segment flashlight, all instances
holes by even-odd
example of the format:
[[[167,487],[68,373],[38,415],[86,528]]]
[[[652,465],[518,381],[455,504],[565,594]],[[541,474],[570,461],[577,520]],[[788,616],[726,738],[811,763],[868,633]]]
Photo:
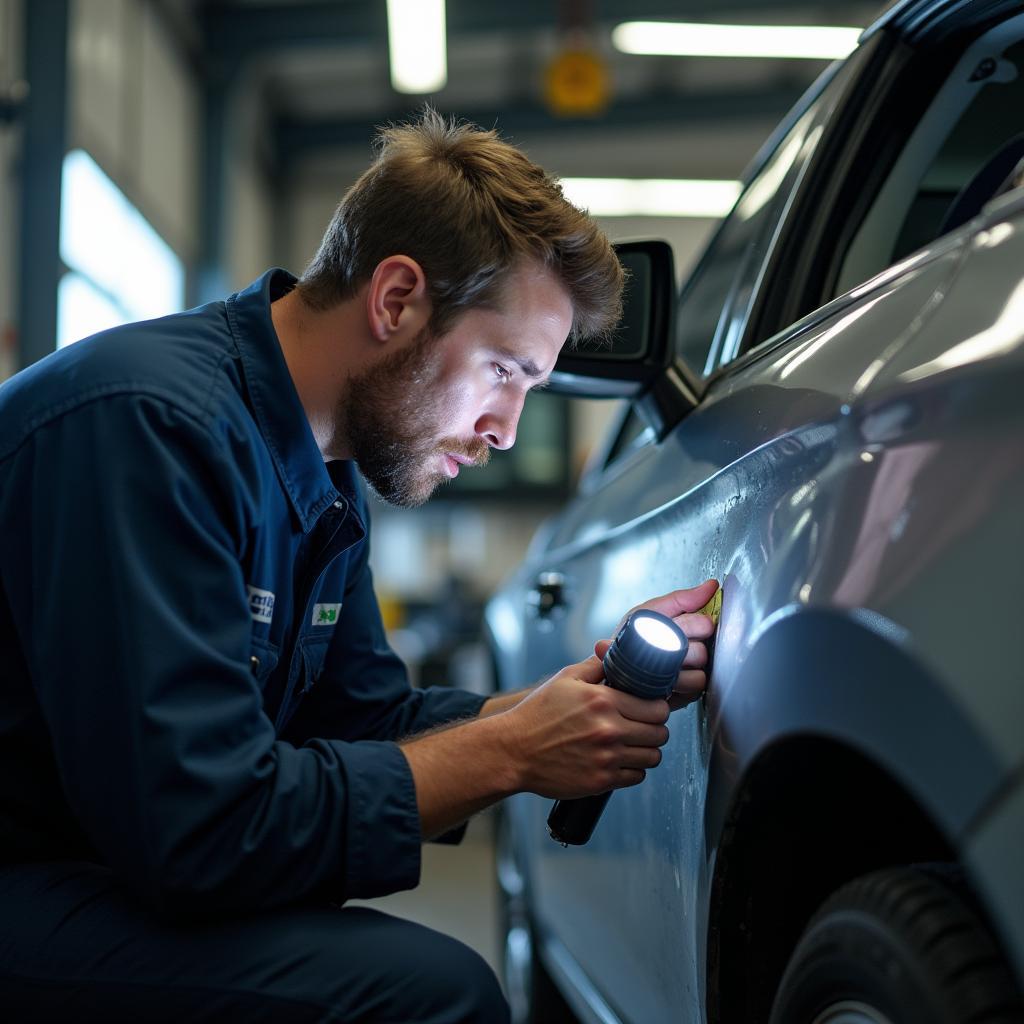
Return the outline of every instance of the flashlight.
[[[605,684],[644,699],[667,699],[672,691],[688,648],[688,638],[671,619],[655,611],[639,610],[629,616],[612,643],[603,660]],[[556,801],[547,821],[551,837],[564,845],[582,845],[588,841],[611,794],[611,791],[592,796]]]

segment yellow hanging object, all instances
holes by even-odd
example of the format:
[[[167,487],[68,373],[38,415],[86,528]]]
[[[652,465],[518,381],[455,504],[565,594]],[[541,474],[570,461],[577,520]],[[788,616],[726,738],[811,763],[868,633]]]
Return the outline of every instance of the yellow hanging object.
[[[702,608],[698,609],[697,614],[703,614],[711,617],[716,628],[717,628],[721,612],[722,602],[722,589],[720,585],[710,600]]]
[[[398,597],[382,592],[378,597],[378,605],[380,610],[382,622],[385,630],[393,630],[403,627],[405,620],[405,605]]]
[[[559,54],[549,65],[545,74],[545,98],[550,111],[557,116],[568,117],[594,116],[600,114],[607,106],[610,95],[610,83],[607,65],[599,55],[587,50],[566,50]]]

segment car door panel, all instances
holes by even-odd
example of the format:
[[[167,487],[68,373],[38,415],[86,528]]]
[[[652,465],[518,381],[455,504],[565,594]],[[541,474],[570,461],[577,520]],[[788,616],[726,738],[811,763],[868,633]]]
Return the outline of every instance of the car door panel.
[[[887,362],[865,391],[873,440],[889,464],[889,491],[899,487],[906,514],[898,521],[905,556],[892,544],[884,563],[881,551],[874,554],[875,571],[891,581],[878,598],[879,610],[902,624],[918,638],[923,661],[944,678],[1011,766],[1024,757],[1024,698],[1019,663],[1005,657],[1005,638],[1016,633],[1024,600],[1024,551],[1018,511],[1024,486],[1024,439],[1020,436],[1019,415],[1024,377],[1024,286],[1019,279],[1024,260],[1024,190],[1017,190],[977,228],[961,270],[946,290],[940,314]],[[911,473],[900,465],[917,456]],[[861,544],[862,563],[868,546]]]

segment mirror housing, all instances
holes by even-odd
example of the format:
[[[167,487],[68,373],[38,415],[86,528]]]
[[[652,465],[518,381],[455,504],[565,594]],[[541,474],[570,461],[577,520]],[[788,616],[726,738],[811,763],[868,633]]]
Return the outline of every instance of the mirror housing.
[[[672,363],[671,324],[675,292],[673,256],[670,244],[659,239],[614,244],[614,249],[627,274],[623,300],[623,316],[609,343],[582,340],[572,349],[563,349],[550,376],[550,390],[555,393],[592,398],[636,398],[649,390]]]

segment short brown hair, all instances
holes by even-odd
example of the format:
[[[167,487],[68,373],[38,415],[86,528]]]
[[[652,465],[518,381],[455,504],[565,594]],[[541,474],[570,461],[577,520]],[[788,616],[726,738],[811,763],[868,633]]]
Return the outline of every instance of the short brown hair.
[[[378,133],[376,159],[341,199],[316,254],[297,285],[301,296],[314,309],[325,310],[354,295],[382,260],[391,255],[408,255],[422,266],[432,304],[431,330],[443,334],[458,313],[473,307],[499,305],[506,272],[523,263],[537,263],[553,271],[569,293],[574,311],[570,339],[607,336],[620,318],[623,271],[609,242],[594,220],[566,199],[558,182],[495,132],[447,119],[428,107],[415,122],[386,128]]]

